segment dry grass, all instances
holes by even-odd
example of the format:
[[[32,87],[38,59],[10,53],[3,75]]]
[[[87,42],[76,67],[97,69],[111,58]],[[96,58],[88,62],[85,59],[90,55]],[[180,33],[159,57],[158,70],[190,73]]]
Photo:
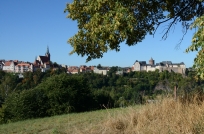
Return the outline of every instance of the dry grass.
[[[32,120],[21,121],[12,123],[0,125],[0,134],[65,134],[80,133],[80,131],[86,131],[86,130],[91,128],[95,128],[97,124],[97,122],[101,121],[105,116],[106,118],[105,111],[106,110],[99,110],[101,111],[88,112],[75,114],[71,114],[56,116],[51,117],[47,118],[36,119]]]
[[[155,104],[149,104],[141,108],[140,110],[136,111],[134,109],[130,109],[128,113],[121,113],[116,116],[117,117],[110,117],[110,119],[106,120],[103,125],[103,130],[99,133],[108,134],[162,134],[200,134],[204,133],[204,103],[197,103],[197,101],[194,101],[194,103],[185,103],[185,104],[178,101],[174,101],[173,99],[164,99],[164,100]]]
[[[149,104],[139,107],[131,107],[119,109],[103,110],[76,114],[72,114],[34,120],[30,120],[2,125],[0,125],[0,133],[2,134],[6,133],[10,134],[14,133],[31,134],[35,133],[40,134],[104,134],[183,134],[200,134],[204,133],[204,103],[202,102],[195,101],[196,99],[190,103],[186,102],[186,103],[179,101],[175,101],[172,99],[167,98],[154,104]]]
[[[105,122],[108,116],[107,115],[111,116],[114,115],[120,111],[121,112],[127,111],[128,110],[124,108],[122,109],[118,108],[120,109],[101,110],[89,112],[80,113],[76,113],[64,115],[56,116],[45,118],[29,120],[22,121],[11,123],[0,125],[0,134],[75,134],[94,133],[101,132],[103,128],[100,127],[101,123]],[[136,106],[135,109],[138,109],[138,106]]]

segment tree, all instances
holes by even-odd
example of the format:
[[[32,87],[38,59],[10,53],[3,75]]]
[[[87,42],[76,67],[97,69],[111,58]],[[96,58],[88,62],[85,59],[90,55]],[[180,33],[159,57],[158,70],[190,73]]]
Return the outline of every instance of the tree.
[[[108,75],[112,77],[113,74],[117,74],[116,73],[118,69],[118,66],[112,66],[108,72]]]
[[[203,15],[204,3],[200,0],[138,0],[84,0],[73,0],[72,4],[67,4],[64,12],[68,12],[68,18],[72,19],[77,21],[79,30],[77,34],[76,34],[67,41],[73,48],[70,54],[76,53],[82,56],[88,56],[87,61],[97,58],[101,58],[105,52],[109,50],[113,50],[120,51],[120,43],[125,41],[128,46],[134,45],[143,40],[147,34],[154,34],[159,26],[164,23],[169,22],[168,26],[165,30],[164,34],[161,38],[166,39],[169,32],[173,26],[178,22],[182,22],[185,32],[187,32],[188,27],[191,22],[195,17],[199,17]]]
[[[18,77],[17,75],[9,74],[10,73],[6,74],[2,80],[2,81],[0,85],[0,92],[1,96],[3,99],[7,98],[8,95],[14,91],[18,82]]]
[[[100,68],[102,68],[101,64],[98,64],[97,66],[98,70]]]
[[[53,64],[54,69],[55,68],[59,68],[59,66],[55,61]]]
[[[193,67],[197,73],[196,79],[197,78],[199,78],[204,79],[204,41],[203,43],[204,39],[204,16],[200,16],[202,17],[198,17],[191,26],[191,30],[192,28],[196,28],[198,29],[194,35],[192,39],[192,43],[186,50],[186,52],[194,51],[198,51],[198,53],[195,59],[194,58],[194,63]]]

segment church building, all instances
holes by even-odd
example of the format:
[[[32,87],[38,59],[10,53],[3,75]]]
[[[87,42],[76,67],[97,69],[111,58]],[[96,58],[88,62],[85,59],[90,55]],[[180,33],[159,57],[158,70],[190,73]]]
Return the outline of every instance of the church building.
[[[39,54],[39,56],[35,58],[35,60],[33,64],[33,69],[34,67],[33,71],[36,71],[37,69],[41,69],[41,72],[45,72],[46,70],[50,69],[50,56],[51,56],[49,52],[49,47],[47,47],[47,53],[46,51],[45,56],[40,56]]]

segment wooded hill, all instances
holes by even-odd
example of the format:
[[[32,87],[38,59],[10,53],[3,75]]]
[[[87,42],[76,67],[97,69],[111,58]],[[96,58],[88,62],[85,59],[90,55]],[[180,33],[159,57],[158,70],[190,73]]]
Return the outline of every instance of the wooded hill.
[[[192,91],[199,90],[201,91],[204,82],[200,80],[195,81],[193,72],[187,72],[187,76],[185,77],[180,74],[170,73],[168,71],[160,72],[158,70],[154,72],[132,72],[121,75],[116,75],[117,67],[112,67],[107,76],[93,73],[84,73],[72,75],[65,73],[64,70],[58,69],[54,71],[53,70],[49,70],[43,73],[39,70],[35,72],[28,72],[24,73],[24,78],[19,78],[18,75],[1,71],[0,72],[0,122],[4,123],[32,118],[48,117],[49,116],[64,114],[72,112],[81,112],[106,108],[126,107],[126,106],[138,104],[144,104],[146,99],[154,99],[158,94],[167,95],[171,95],[173,87],[176,85],[178,86],[178,94],[183,94]]]

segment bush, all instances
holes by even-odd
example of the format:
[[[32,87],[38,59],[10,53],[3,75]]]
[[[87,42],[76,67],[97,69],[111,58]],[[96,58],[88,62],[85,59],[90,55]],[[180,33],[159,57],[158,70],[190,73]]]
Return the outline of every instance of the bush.
[[[8,96],[1,110],[1,117],[3,122],[7,122],[21,120],[30,118],[43,117],[48,116],[47,112],[46,111],[49,107],[49,105],[47,105],[48,99],[43,90],[29,89],[31,90],[25,90],[20,93],[14,92]]]
[[[7,122],[27,119],[30,118],[35,118],[55,115],[64,114],[71,112],[79,112],[91,110],[93,108],[90,102],[94,103],[92,95],[87,84],[87,80],[80,76],[69,76],[65,74],[62,74],[51,77],[33,89],[23,91],[19,93],[18,92],[14,92],[9,95],[0,111],[1,122]]]

